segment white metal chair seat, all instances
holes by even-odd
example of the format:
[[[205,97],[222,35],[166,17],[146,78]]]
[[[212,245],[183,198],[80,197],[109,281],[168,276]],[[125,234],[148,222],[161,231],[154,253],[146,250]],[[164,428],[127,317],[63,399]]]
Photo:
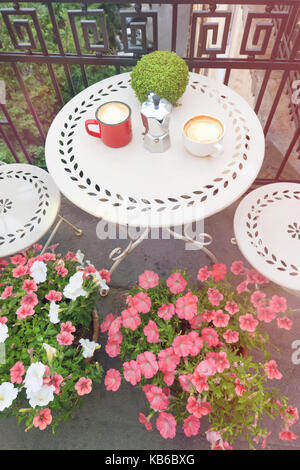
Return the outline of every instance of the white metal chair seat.
[[[237,244],[244,256],[256,270],[275,283],[295,294],[300,294],[300,183],[276,183],[263,186],[249,193],[240,203],[236,211],[234,219],[234,230]]]
[[[55,221],[57,217],[61,217],[55,229],[55,233],[62,221],[68,222],[59,215],[61,199],[60,193],[52,178],[49,173],[42,169],[33,165],[23,164],[6,164],[0,166],[0,257],[8,256],[24,250],[40,240],[49,230]],[[46,244],[47,245],[53,237],[53,233]],[[80,235],[81,231],[72,226]]]

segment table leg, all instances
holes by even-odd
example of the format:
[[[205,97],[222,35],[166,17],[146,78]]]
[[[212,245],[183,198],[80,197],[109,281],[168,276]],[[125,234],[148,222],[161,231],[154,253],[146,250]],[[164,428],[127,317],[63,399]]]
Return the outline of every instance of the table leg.
[[[134,239],[128,234],[130,241],[128,245],[124,250],[120,247],[116,248],[110,253],[109,258],[114,262],[110,270],[109,269],[110,274],[112,274],[121,262],[129,254],[140,244],[142,243],[145,238],[147,238],[150,228],[147,228],[138,239]]]
[[[180,234],[169,228],[165,228],[174,238],[182,240],[186,242],[186,249],[188,250],[195,249],[202,250],[210,259],[214,264],[217,263],[217,259],[213,253],[204,246],[210,245],[213,239],[211,235],[204,233],[199,234],[198,237],[203,240],[195,240],[188,236],[186,232],[186,228],[184,225],[184,235]]]

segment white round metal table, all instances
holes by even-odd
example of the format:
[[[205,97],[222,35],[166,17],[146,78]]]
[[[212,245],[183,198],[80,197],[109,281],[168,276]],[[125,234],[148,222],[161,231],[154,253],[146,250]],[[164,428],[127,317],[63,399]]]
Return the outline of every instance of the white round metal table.
[[[294,183],[276,183],[263,186],[249,193],[241,202],[236,211],[234,219],[234,230],[237,243],[243,255],[256,270],[275,283],[289,290],[300,292],[300,184]]]
[[[0,166],[0,257],[10,256],[15,253],[22,251],[31,246],[43,237],[53,224],[58,214],[60,207],[60,193],[51,176],[44,170],[32,165],[19,164],[9,164]]]
[[[255,113],[244,99],[228,87],[202,75],[191,73],[188,86],[178,105],[173,108],[170,125],[171,148],[160,154],[149,153],[143,146],[143,126],[140,114],[141,105],[130,86],[130,73],[125,73],[108,78],[87,88],[68,102],[57,115],[48,132],[45,149],[47,166],[61,192],[74,204],[90,214],[116,224],[147,228],[183,226],[208,217],[224,209],[235,201],[250,187],[257,175],[263,162],[265,145],[262,127]],[[88,135],[85,130],[85,119],[95,118],[95,111],[99,105],[112,100],[123,101],[132,107],[133,139],[126,147],[111,148],[104,145],[101,140]],[[201,158],[193,156],[185,149],[182,139],[182,128],[187,119],[198,114],[211,114],[219,117],[225,124],[226,129],[223,142],[224,150],[223,155]],[[131,241],[129,251],[145,237],[146,230],[139,240]],[[123,254],[117,251],[114,258],[117,262]],[[206,244],[204,240],[199,249]]]

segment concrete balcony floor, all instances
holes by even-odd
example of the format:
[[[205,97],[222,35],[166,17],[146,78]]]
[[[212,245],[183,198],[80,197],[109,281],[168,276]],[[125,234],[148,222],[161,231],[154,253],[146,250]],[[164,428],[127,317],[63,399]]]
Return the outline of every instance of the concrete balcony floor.
[[[129,384],[122,384],[118,392],[106,392],[103,382],[94,386],[92,393],[85,397],[82,408],[76,410],[70,422],[61,424],[53,436],[49,428],[42,432],[33,428],[26,434],[23,425],[18,426],[14,418],[0,420],[1,450],[70,450],[74,449],[91,450],[209,450],[204,432],[207,428],[208,422],[202,418],[200,431],[197,437],[187,438],[180,428],[177,432],[177,436],[173,439],[164,440],[156,429],[149,433],[138,421],[139,412],[148,411],[143,393]],[[136,281],[140,273],[147,269],[154,270],[163,278],[174,268],[186,269],[195,280],[198,268],[210,262],[202,251],[186,251],[184,242],[172,240],[146,240],[123,261],[112,277],[110,294],[105,298],[100,298],[98,304],[98,312],[102,317],[108,313],[118,313],[122,304],[120,294]],[[84,230],[83,237],[77,238],[69,227],[62,225],[53,242],[61,243],[57,251],[63,253],[80,249],[92,263],[100,269],[110,267],[108,256],[111,250],[120,245],[126,246],[126,241],[110,240],[100,241],[96,236],[97,219],[85,213],[63,198],[61,213]],[[283,373],[283,379],[269,384],[278,387],[280,394],[288,396],[291,405],[300,408],[299,382],[300,372],[300,365],[294,365],[291,360],[292,350],[291,345],[294,340],[300,339],[300,314],[293,316],[294,327],[289,331],[278,329],[275,322],[266,325],[272,343],[281,350],[281,356],[271,350],[273,360],[277,361],[279,370]],[[230,241],[233,236],[233,218],[238,202],[227,209],[205,221],[205,231],[215,238],[210,247],[220,261],[230,266],[231,262],[237,259],[243,259],[237,246],[233,246]],[[269,420],[272,433],[267,440],[267,449],[300,449],[300,438],[290,443],[279,440],[278,433],[281,429],[281,419],[273,421]],[[98,353],[98,360],[106,370],[119,366],[119,359],[109,359],[105,352],[106,335],[101,335],[100,342],[103,346]],[[283,292],[292,308],[300,308],[299,299]],[[234,444],[234,449],[248,449],[246,442],[239,441]],[[300,421],[292,427],[296,435],[300,435]]]

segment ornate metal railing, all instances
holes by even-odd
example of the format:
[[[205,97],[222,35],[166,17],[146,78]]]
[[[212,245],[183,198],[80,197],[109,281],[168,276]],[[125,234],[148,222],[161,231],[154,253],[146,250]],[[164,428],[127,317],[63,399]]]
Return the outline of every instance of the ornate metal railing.
[[[287,92],[290,96],[285,118],[290,120],[293,134],[289,142],[283,144],[281,165],[272,177],[256,179],[256,183],[261,184],[282,179],[283,172],[292,154],[299,152],[300,126],[299,104],[300,100],[300,26],[300,9],[299,0],[271,1],[249,0],[221,0],[197,4],[189,0],[169,0],[145,4],[139,1],[132,4],[125,0],[95,2],[91,1],[77,2],[66,0],[57,2],[50,0],[25,2],[21,1],[7,2],[0,0],[0,79],[6,82],[8,100],[0,104],[0,144],[4,142],[17,163],[23,159],[32,162],[31,144],[43,146],[49,124],[60,107],[81,88],[86,87],[102,73],[115,74],[134,66],[139,58],[144,54],[162,47],[178,52],[183,56],[191,70],[224,69],[224,83],[228,84],[233,70],[246,69],[253,71],[263,71],[264,76],[254,106],[255,111],[259,113],[273,71],[281,74],[277,90],[264,124],[264,131],[267,136],[279,106],[282,95]],[[244,18],[243,27],[238,37],[239,44],[237,57],[228,55],[236,9],[242,6]],[[162,7],[169,7],[162,22],[158,9]],[[167,31],[169,35],[167,43],[161,39]],[[187,52],[182,54],[183,43]],[[92,67],[94,75],[88,73]]]

